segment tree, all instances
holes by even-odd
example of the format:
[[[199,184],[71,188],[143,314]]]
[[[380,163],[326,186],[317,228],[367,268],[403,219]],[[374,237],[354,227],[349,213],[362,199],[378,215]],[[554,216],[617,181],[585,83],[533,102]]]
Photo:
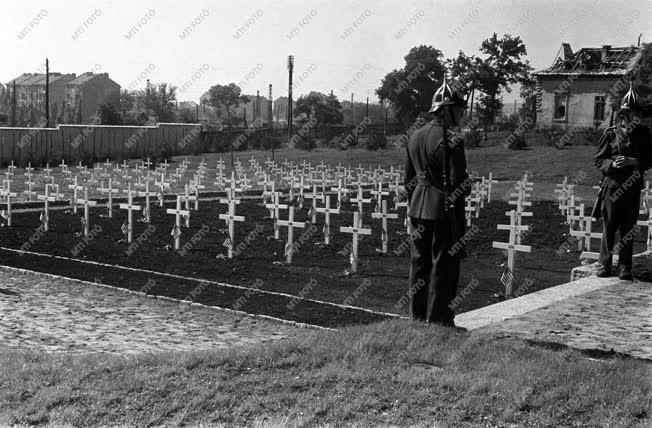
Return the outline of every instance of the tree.
[[[445,71],[445,66],[442,61],[443,55],[441,51],[431,46],[422,45],[417,47],[413,47],[404,58],[405,64],[401,70],[393,70],[382,79],[380,87],[376,89],[376,93],[381,101],[389,101],[395,110],[399,120],[406,126],[412,123],[421,113],[426,112],[430,109],[432,98],[437,88],[441,85]]]
[[[247,103],[250,101],[248,97],[241,94],[241,88],[234,83],[230,83],[227,85],[215,85],[209,89],[209,104],[217,109],[216,110],[219,117],[224,110],[227,115],[227,125],[230,129],[232,122],[231,118],[236,108],[242,103]]]
[[[642,105],[646,116],[652,116],[652,78],[652,43],[644,43],[641,48],[640,57],[636,65],[612,87],[608,93],[609,103],[612,109],[619,110],[622,98],[629,89],[629,83],[632,82],[634,89],[639,97],[639,101]]]
[[[469,116],[473,116],[473,108],[476,89],[480,87],[481,71],[484,65],[482,59],[472,55],[470,56],[465,55],[463,51],[459,51],[456,58],[447,60],[447,64],[449,72],[452,78],[454,89],[460,92],[469,94],[470,104]]]
[[[194,114],[188,109],[182,109],[176,116],[176,121],[179,123],[197,123],[197,119],[195,114]]]
[[[120,96],[120,100],[121,108],[126,111],[130,111],[130,110],[134,109],[136,101],[137,95],[136,91],[130,91],[126,89],[122,89]]]
[[[521,57],[527,54],[526,48],[519,36],[513,37],[506,33],[500,40],[495,32],[491,37],[482,42],[480,51],[487,56],[478,65],[477,71],[478,75],[479,90],[484,94],[480,99],[479,114],[488,123],[493,123],[502,106],[499,96],[503,90],[511,92],[509,85],[521,82],[528,72],[532,70],[528,61],[522,61]]]
[[[299,97],[294,108],[294,117],[298,118],[301,123],[306,123],[312,116],[315,120],[315,128],[323,124],[341,124],[343,120],[342,107],[336,96],[330,96],[317,92],[313,91],[306,95]]]
[[[528,117],[532,119],[532,124],[536,123],[537,109],[537,84],[535,78],[528,73],[525,73],[520,79],[521,86],[520,95],[523,100],[523,103],[519,111],[519,116],[523,119]]]
[[[120,114],[112,104],[108,103],[98,105],[97,115],[102,125],[118,125],[122,124],[122,119]]]
[[[175,115],[173,109],[176,99],[176,87],[165,83],[160,83],[156,84],[151,84],[149,88],[149,105],[151,110],[157,117],[159,122],[173,122],[175,119]]]

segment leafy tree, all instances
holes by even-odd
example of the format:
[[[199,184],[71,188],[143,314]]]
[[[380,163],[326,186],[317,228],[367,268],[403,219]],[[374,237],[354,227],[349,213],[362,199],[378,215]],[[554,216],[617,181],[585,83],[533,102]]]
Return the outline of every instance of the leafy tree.
[[[180,123],[197,123],[197,119],[195,115],[187,109],[183,109],[178,113],[176,117],[176,121]]]
[[[158,118],[158,122],[173,122],[175,119],[175,115],[173,109],[176,99],[176,87],[169,85],[166,83],[159,83],[150,85],[149,103],[151,110]]]
[[[126,89],[122,89],[120,96],[120,103],[123,110],[129,111],[135,108],[136,101],[137,95],[136,91],[130,91]]]
[[[237,107],[242,103],[247,103],[251,100],[245,95],[241,95],[241,88],[234,83],[230,83],[227,85],[216,85],[210,88],[208,99],[209,104],[215,108],[219,116],[224,110],[227,115],[227,123],[229,128],[232,126],[232,117]]]
[[[530,117],[533,124],[536,123],[537,109],[537,86],[535,78],[528,73],[524,73],[520,80],[521,86],[520,95],[523,100],[523,103],[519,111],[519,116],[523,119]]]
[[[293,111],[294,117],[298,118],[301,123],[306,123],[312,116],[316,120],[315,129],[320,125],[327,124],[340,124],[343,120],[342,107],[336,96],[330,96],[317,92],[312,91],[307,95],[302,96],[297,100]]]
[[[396,112],[397,118],[406,126],[412,123],[420,114],[429,110],[434,92],[441,85],[445,71],[445,66],[443,62],[443,55],[441,51],[431,46],[422,45],[417,47],[413,47],[404,58],[405,64],[403,68],[399,70],[395,69],[389,73],[382,79],[380,87],[376,89],[376,93],[381,101],[389,101]]]
[[[470,56],[465,55],[463,51],[459,51],[456,58],[447,60],[447,64],[449,72],[452,78],[454,88],[460,92],[469,94],[470,111],[469,116],[473,115],[473,105],[475,102],[475,90],[481,86],[480,80],[482,75],[482,70],[485,65],[481,58],[472,55]]]
[[[484,94],[480,99],[479,113],[487,123],[493,123],[502,106],[500,95],[504,89],[511,93],[510,84],[520,83],[531,69],[528,60],[524,61],[520,58],[528,53],[526,48],[519,36],[513,37],[506,33],[500,40],[495,32],[491,37],[482,42],[480,51],[486,55],[477,71],[478,75],[479,90]]]
[[[646,116],[652,116],[652,86],[652,43],[644,43],[641,48],[640,59],[636,67],[632,68],[630,73],[614,85],[609,92],[609,103],[612,109],[619,110],[621,99],[629,89],[630,80],[632,81],[634,89],[637,93],[639,97],[639,102],[643,105]]]

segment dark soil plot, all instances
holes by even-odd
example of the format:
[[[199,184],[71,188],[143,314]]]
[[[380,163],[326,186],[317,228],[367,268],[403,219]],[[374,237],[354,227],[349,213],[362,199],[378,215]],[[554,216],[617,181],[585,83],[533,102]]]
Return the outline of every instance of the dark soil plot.
[[[127,245],[120,229],[126,217],[126,211],[116,209],[113,219],[103,218],[98,210],[92,211],[90,225],[98,232],[86,243],[80,235],[82,209],[78,216],[62,211],[51,212],[49,233],[35,235],[39,213],[23,213],[14,216],[14,226],[0,231],[0,245],[17,250],[29,242],[25,250],[179,275],[191,279],[183,279],[12,252],[2,250],[3,264],[104,283],[157,295],[193,300],[197,302],[327,326],[374,322],[386,316],[313,302],[197,282],[192,279],[205,279],[336,303],[343,303],[379,311],[407,314],[406,299],[409,249],[409,239],[402,220],[389,220],[389,255],[380,255],[381,240],[380,221],[365,214],[364,227],[372,226],[372,234],[360,240],[359,271],[358,275],[348,275],[351,234],[339,233],[339,226],[351,226],[355,205],[344,204],[342,214],[331,217],[333,236],[330,246],[323,245],[323,215],[319,215],[315,228],[295,229],[295,241],[299,243],[291,266],[285,264],[284,250],[287,228],[281,227],[281,240],[273,240],[273,227],[268,210],[253,200],[243,200],[236,213],[246,217],[246,222],[236,224],[236,258],[226,259],[224,242],[228,234],[225,222],[218,219],[218,214],[226,212],[226,206],[215,202],[201,202],[199,211],[192,211],[190,229],[182,228],[182,255],[172,249],[172,230],[174,218],[156,205],[152,205],[152,225],[135,222],[133,247]],[[567,282],[572,268],[579,264],[578,252],[558,251],[567,239],[568,229],[554,202],[534,202],[534,217],[524,220],[533,227],[522,243],[533,247],[532,253],[517,255],[515,291],[529,278],[521,293],[530,292]],[[501,265],[505,259],[503,251],[491,248],[492,241],[506,242],[509,232],[497,230],[495,225],[509,221],[504,212],[511,208],[503,202],[493,202],[481,210],[480,218],[474,219],[477,229],[468,243],[468,256],[463,262],[458,292],[473,283],[457,311],[464,311],[484,306],[495,301],[505,287],[500,283]],[[309,208],[308,201],[296,214],[296,221],[307,221]],[[636,246],[642,251],[644,237],[638,236]],[[287,211],[280,214],[282,219],[287,219]]]

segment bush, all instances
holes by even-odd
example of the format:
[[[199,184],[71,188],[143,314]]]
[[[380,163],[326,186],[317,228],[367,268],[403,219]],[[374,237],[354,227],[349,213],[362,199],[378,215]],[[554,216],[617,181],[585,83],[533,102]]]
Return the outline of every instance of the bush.
[[[387,148],[387,139],[383,132],[379,131],[373,131],[369,137],[366,143],[366,148],[370,151],[383,150]]]
[[[334,138],[334,142],[336,146],[340,148],[340,150],[345,150],[349,147],[354,147],[358,145],[359,141],[359,137],[354,134],[356,133],[350,132],[346,132]]]
[[[483,139],[483,134],[479,130],[475,129],[471,129],[463,134],[462,138],[464,142],[464,146],[468,148],[475,148],[480,146]]]
[[[557,127],[552,127],[541,130],[546,136],[548,144],[551,146],[561,150],[567,145],[572,145],[572,139],[565,137],[566,132],[563,128]]]
[[[281,147],[282,141],[280,137],[272,135],[267,137],[263,138],[262,147],[265,150],[278,149]]]
[[[511,132],[507,135],[506,142],[506,147],[511,150],[519,150],[523,149],[527,147],[527,143],[525,137],[525,133],[522,129],[518,129]]]
[[[591,145],[597,146],[604,132],[604,129],[599,128],[595,127],[587,127],[584,131],[585,140]]]
[[[261,149],[265,141],[264,136],[261,132],[253,131],[248,137],[248,145],[251,149],[255,149],[256,150]]]
[[[293,137],[294,143],[295,148],[303,150],[310,151],[316,148],[316,138],[308,134],[309,135],[299,136],[298,134]]]

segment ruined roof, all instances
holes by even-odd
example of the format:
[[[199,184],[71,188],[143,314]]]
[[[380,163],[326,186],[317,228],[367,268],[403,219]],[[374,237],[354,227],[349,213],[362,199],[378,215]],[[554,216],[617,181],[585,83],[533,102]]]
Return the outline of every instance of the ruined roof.
[[[558,54],[551,67],[533,73],[536,77],[549,76],[568,75],[573,74],[597,76],[621,76],[627,74],[641,58],[643,50],[641,47],[619,47],[613,48],[607,45],[600,48],[583,48],[572,54],[569,44],[562,44],[561,55]]]

